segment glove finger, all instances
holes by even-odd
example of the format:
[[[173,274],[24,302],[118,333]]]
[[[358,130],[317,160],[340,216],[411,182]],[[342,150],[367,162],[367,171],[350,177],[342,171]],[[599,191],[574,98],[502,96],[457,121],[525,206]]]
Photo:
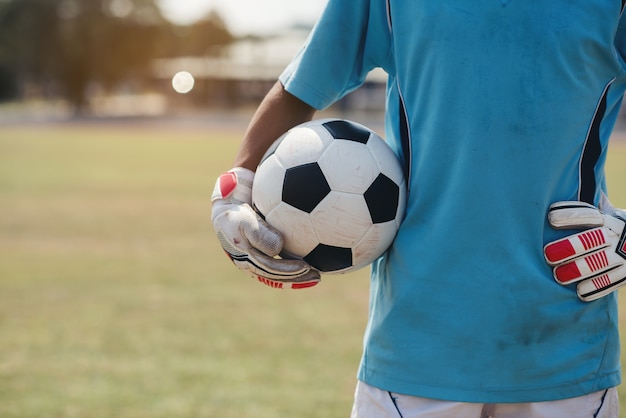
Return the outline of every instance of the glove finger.
[[[556,202],[550,206],[548,217],[550,224],[556,229],[587,228],[596,227],[604,225],[604,216],[597,208],[587,203],[575,201]]]
[[[254,212],[248,204],[243,204],[221,212],[215,216],[213,222],[216,233],[224,249],[229,253],[246,254],[253,247],[270,256],[274,256],[279,254],[283,245],[283,239],[279,232],[273,228],[264,221]]]
[[[601,275],[597,277],[580,282],[577,287],[577,293],[579,298],[584,301],[587,302],[603,297],[626,284],[626,277],[623,277],[623,272],[617,272],[613,271],[606,274]]]
[[[262,253],[272,257],[278,255],[282,249],[284,241],[282,235],[274,228],[267,223],[262,218],[257,218],[255,223],[250,222],[242,225],[243,228],[242,233],[247,240],[250,246]]]
[[[260,270],[257,274],[261,276],[281,281],[297,281],[299,277],[303,277],[311,271],[315,272],[319,277],[319,273],[315,270],[305,261],[301,259],[287,259],[270,257],[255,249],[251,249],[249,253],[249,260]]]
[[[553,265],[565,262],[582,255],[596,251],[609,246],[608,236],[609,232],[606,228],[594,228],[553,242],[548,244],[544,247],[544,254],[546,259],[549,264]]]
[[[319,281],[319,272],[315,270],[307,263],[303,260],[299,259],[281,259],[270,257],[253,248],[249,248],[247,252],[241,251],[231,245],[222,238],[222,246],[235,265],[242,270],[249,271],[254,276],[259,276],[280,281]],[[223,237],[219,233],[218,238]]]
[[[557,266],[554,270],[554,276],[558,283],[565,285],[577,282],[586,279],[604,274],[621,267],[623,263],[617,261],[607,251],[599,251],[575,260],[568,263]]]

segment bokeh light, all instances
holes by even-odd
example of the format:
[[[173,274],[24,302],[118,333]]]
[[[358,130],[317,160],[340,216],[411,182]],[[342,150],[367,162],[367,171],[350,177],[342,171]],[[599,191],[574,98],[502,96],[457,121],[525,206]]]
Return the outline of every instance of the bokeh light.
[[[190,72],[184,71],[180,71],[175,74],[172,79],[172,85],[175,91],[181,94],[185,94],[189,92],[193,89],[195,82],[194,78]]]

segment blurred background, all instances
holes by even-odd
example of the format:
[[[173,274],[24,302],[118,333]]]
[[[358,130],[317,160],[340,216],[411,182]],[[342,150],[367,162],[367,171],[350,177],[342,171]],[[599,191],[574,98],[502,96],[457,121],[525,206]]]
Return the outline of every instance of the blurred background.
[[[229,168],[252,111],[303,42],[327,0],[0,0],[0,418],[205,418],[348,417],[368,309],[368,269],[345,275],[324,277],[321,284],[305,291],[287,292],[264,287],[239,272],[224,255],[210,226],[210,196],[216,176]],[[354,120],[381,132],[385,76],[373,71],[364,86],[318,116],[338,116]],[[626,208],[626,137],[621,117],[607,162],[607,181],[614,205]]]
[[[161,116],[214,108],[223,110],[255,106],[302,44],[326,1],[319,0],[298,4],[281,0],[258,2],[247,0],[226,1],[212,0],[0,0],[0,107],[2,121],[36,117],[61,118],[81,116],[104,117]],[[375,71],[360,92],[340,104],[338,108],[381,109],[385,77]]]
[[[367,310],[368,270],[324,279],[324,284],[304,292],[282,292],[262,286],[238,271],[224,255],[210,226],[210,196],[216,176],[229,168],[253,109],[303,42],[326,1],[247,0],[0,0],[0,418],[135,418],[218,417],[223,418],[336,417],[349,415]],[[346,115],[354,109],[353,119],[372,126],[380,121],[380,77],[361,96],[359,107],[346,100],[324,115]],[[369,111],[368,94],[378,103]]]

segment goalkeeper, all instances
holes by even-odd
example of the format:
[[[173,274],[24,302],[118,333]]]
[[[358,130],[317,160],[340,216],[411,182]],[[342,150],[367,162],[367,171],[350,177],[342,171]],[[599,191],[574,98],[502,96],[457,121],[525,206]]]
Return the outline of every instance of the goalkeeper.
[[[625,212],[610,206],[604,170],[608,142],[626,89],[626,20],[623,0],[480,0],[474,1],[330,0],[308,40],[256,111],[235,160],[235,169],[219,178],[213,197],[213,225],[224,248],[236,265],[272,287],[304,288],[318,284],[320,274],[301,261],[274,259],[281,246],[281,237],[255,216],[249,205],[253,171],[268,146],[287,129],[306,120],[363,84],[367,73],[378,66],[388,73],[385,131],[387,141],[404,163],[409,192],[406,215],[391,249],[372,265],[369,315],[352,414],[353,418],[418,417],[616,418],[619,414],[616,387],[621,380],[616,289],[626,281]]]

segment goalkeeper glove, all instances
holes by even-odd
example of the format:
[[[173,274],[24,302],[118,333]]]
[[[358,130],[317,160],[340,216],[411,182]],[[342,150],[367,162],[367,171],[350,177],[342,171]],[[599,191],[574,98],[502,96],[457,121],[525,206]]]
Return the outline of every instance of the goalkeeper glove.
[[[584,202],[558,202],[551,205],[548,217],[550,224],[556,229],[574,229],[593,228],[547,244],[544,248],[544,254],[547,261],[553,268],[554,277],[559,284],[566,285],[577,282],[577,293],[580,299],[587,302],[600,298],[616,290],[626,283],[626,211],[614,209],[605,197],[599,209]]]
[[[251,207],[252,188],[254,173],[248,169],[237,167],[219,176],[212,197],[212,221],[215,232],[223,249],[236,266],[270,287],[298,289],[311,287],[320,282],[320,273],[303,260],[276,258],[283,246],[283,239],[280,233],[264,221]]]

